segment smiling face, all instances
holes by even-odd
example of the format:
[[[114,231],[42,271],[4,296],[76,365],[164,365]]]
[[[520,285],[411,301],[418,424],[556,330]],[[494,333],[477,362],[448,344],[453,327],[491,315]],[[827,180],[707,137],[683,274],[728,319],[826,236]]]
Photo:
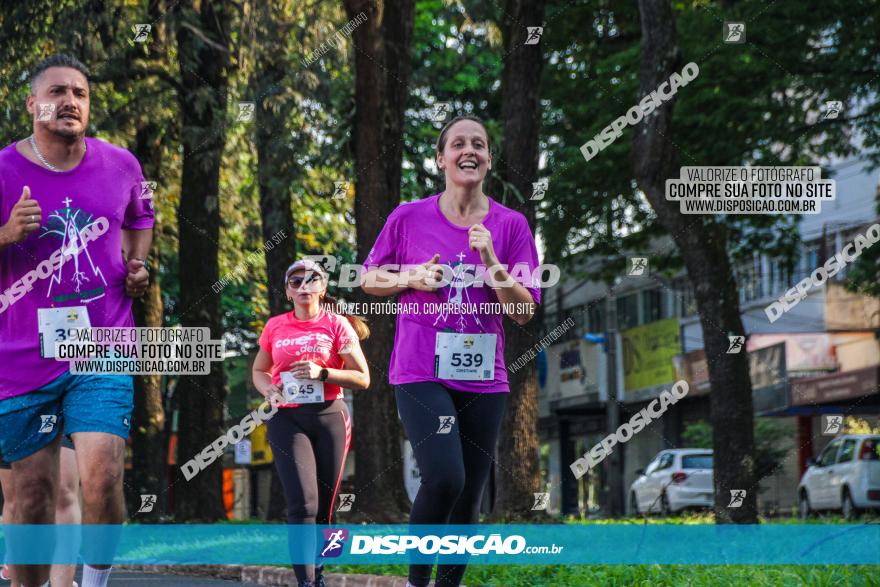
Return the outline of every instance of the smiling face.
[[[286,286],[287,297],[293,301],[296,305],[308,308],[313,304],[318,304],[325,293],[326,293],[327,283],[319,273],[312,271],[308,272],[308,277],[304,269],[300,269],[289,275]]]
[[[478,122],[465,119],[457,122],[448,128],[445,138],[445,143],[441,145],[442,150],[437,154],[438,167],[444,171],[447,185],[457,185],[467,187],[472,187],[481,183],[491,168],[492,158],[488,148],[488,138],[485,128]]]
[[[42,72],[35,81],[32,95],[27,98],[27,110],[33,117],[36,125],[41,125],[52,134],[71,139],[83,137],[88,124],[90,109],[90,100],[88,82],[85,76],[77,70],[69,67],[50,67]]]

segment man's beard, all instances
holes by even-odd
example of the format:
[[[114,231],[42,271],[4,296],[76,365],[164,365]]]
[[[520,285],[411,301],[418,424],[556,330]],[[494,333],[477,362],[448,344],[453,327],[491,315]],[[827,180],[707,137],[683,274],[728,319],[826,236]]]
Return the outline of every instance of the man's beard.
[[[86,125],[82,123],[82,126],[77,130],[56,125],[54,129],[50,129],[50,132],[57,137],[69,143],[75,143],[83,139],[85,132]]]

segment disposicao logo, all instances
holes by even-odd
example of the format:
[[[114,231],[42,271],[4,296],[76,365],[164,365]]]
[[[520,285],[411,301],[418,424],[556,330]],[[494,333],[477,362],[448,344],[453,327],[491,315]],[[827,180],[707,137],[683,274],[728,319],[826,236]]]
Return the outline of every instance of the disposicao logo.
[[[345,543],[349,535],[348,529],[323,529],[324,539],[324,544],[320,556],[326,558],[337,557],[343,552]]]

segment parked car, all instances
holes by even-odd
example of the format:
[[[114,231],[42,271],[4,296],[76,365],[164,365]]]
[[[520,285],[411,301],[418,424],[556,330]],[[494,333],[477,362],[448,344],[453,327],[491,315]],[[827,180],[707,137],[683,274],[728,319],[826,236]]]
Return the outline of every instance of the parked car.
[[[880,435],[854,434],[840,436],[831,441],[816,460],[810,459],[806,470],[798,486],[799,515],[805,519],[813,512],[823,510],[841,511],[846,519],[852,519],[863,509],[880,509]]]
[[[667,515],[689,508],[698,508],[711,507],[713,503],[713,451],[708,449],[671,449],[660,452],[645,469],[636,471],[638,478],[630,486],[630,510],[632,514],[657,512]]]

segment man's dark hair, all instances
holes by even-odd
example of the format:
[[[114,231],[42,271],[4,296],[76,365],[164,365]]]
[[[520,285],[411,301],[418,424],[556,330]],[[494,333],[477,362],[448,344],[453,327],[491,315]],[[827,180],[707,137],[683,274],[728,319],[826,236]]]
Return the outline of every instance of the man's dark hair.
[[[54,54],[44,59],[37,64],[32,71],[30,77],[30,85],[31,93],[33,94],[36,82],[40,75],[46,70],[53,67],[65,67],[75,69],[84,75],[88,81],[90,73],[87,67],[80,61],[71,55],[65,54]]]

